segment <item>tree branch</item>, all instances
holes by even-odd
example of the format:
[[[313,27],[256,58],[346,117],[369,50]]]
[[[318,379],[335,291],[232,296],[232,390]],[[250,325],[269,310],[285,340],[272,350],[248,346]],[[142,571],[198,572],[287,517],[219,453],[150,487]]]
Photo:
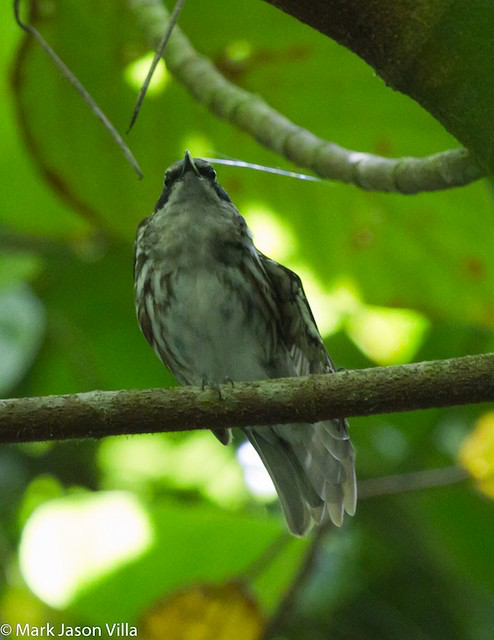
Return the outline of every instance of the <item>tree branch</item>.
[[[471,0],[464,2],[453,0],[308,0],[264,0],[335,40],[354,52],[371,65],[387,84],[414,99],[426,109],[474,154],[482,168],[490,173],[494,170],[494,144],[492,124],[494,116],[494,91],[492,81],[492,67],[484,61],[492,60],[494,53],[492,30],[494,15],[494,3],[483,0]]]
[[[466,185],[485,175],[471,154],[465,149],[456,149],[421,158],[407,157],[393,159],[346,149],[332,142],[320,138],[308,130],[296,125],[257,96],[231,83],[219,72],[211,61],[197,52],[179,28],[175,28],[166,49],[166,63],[169,70],[184,86],[198,102],[202,103],[219,118],[226,120],[254,137],[260,144],[300,166],[315,172],[319,176],[352,184],[367,190],[408,194],[446,189]],[[159,41],[169,15],[159,0],[128,0],[151,45],[155,47]]]
[[[154,432],[181,431],[206,428],[310,422],[331,418],[357,416],[494,401],[494,353],[446,360],[425,362],[408,365],[339,372],[332,374],[242,383],[203,390],[193,387],[142,390],[98,391],[68,395],[0,400],[0,442],[9,443],[68,439]]]

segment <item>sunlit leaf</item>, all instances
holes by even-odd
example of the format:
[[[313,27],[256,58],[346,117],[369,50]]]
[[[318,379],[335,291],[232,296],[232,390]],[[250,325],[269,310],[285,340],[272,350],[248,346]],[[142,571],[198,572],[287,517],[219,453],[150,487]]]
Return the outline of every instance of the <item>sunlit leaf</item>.
[[[28,520],[23,530],[20,546],[20,563],[24,578],[32,590],[41,600],[54,607],[64,608],[83,587],[115,566],[141,555],[151,544],[153,535],[146,513],[133,496],[122,492],[102,493],[92,495],[68,496],[47,502],[36,509]]]
[[[209,504],[183,500],[182,502],[156,501],[147,508],[155,542],[142,556],[116,566],[78,596],[72,607],[79,615],[99,625],[108,621],[135,620],[160,598],[188,584],[229,582],[241,576],[276,544],[285,527],[281,517],[263,517],[259,514],[231,513]],[[299,567],[307,548],[307,540],[293,538],[279,554],[273,553],[265,562],[251,586],[264,611],[271,612],[279,603]]]
[[[179,489],[188,491],[195,490],[219,505],[237,507],[246,501],[247,493],[243,482],[241,469],[235,459],[233,447],[221,447],[216,439],[208,432],[188,434],[179,440],[159,435],[148,435],[136,436],[129,439],[117,438],[106,438],[99,449],[99,462],[103,475],[102,484],[106,487],[125,486],[138,490],[145,490],[161,482],[174,489]]]
[[[134,89],[139,91],[146,77],[155,53],[151,52],[129,64],[125,71],[125,77],[130,86]],[[169,74],[162,59],[160,60],[155,70],[148,87],[146,95],[151,97],[161,94],[170,78]]]
[[[465,439],[460,448],[458,455],[460,462],[471,474],[475,480],[479,490],[490,497],[494,499],[494,412],[491,411],[484,414],[479,418],[470,434]]]
[[[412,359],[422,343],[429,324],[424,316],[412,310],[381,308],[361,305],[347,320],[347,329],[350,336],[369,358],[381,365],[389,365],[402,364],[408,362]]]
[[[18,513],[18,519],[21,526],[23,526],[34,511],[45,502],[62,497],[65,493],[63,487],[58,479],[52,475],[47,474],[43,474],[38,476],[27,486],[23,496],[23,500]],[[28,445],[35,444],[47,444],[45,443],[28,443]]]

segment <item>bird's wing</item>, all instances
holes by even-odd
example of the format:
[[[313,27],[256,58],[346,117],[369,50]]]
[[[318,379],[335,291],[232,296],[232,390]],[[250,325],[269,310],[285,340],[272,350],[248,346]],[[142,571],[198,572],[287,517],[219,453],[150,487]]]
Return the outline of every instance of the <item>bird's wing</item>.
[[[309,426],[289,425],[271,427],[271,434],[275,434],[274,442],[283,443],[282,449],[285,456],[285,463],[291,470],[294,477],[291,485],[284,482],[279,470],[281,463],[277,464],[275,459],[268,459],[268,447],[265,441],[270,437],[266,429],[253,432],[250,437],[258,450],[273,478],[278,481],[277,489],[291,530],[298,535],[304,534],[311,519],[319,523],[326,512],[337,526],[342,525],[344,509],[353,516],[356,504],[356,485],[353,448],[349,438],[348,426],[344,417],[319,422]],[[260,260],[272,284],[276,297],[283,337],[292,359],[296,373],[300,375],[332,373],[335,369],[328,355],[306,298],[300,278],[293,272],[260,253]],[[323,508],[312,498],[319,495]]]
[[[272,283],[277,300],[283,336],[295,366],[298,375],[306,375],[320,373],[329,373],[335,370],[324,345],[305,294],[300,278],[294,272],[271,259],[259,252],[260,261]]]

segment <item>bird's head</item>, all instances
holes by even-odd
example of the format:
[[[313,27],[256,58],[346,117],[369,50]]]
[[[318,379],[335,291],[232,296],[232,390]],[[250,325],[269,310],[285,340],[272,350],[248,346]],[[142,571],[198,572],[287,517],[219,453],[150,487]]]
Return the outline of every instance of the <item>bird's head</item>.
[[[219,204],[223,201],[231,202],[228,195],[216,180],[216,170],[206,161],[199,158],[192,158],[189,151],[185,151],[184,159],[171,165],[165,172],[163,191],[154,209],[155,213],[164,208],[168,202],[179,203],[183,201],[202,200],[210,204],[215,202]]]

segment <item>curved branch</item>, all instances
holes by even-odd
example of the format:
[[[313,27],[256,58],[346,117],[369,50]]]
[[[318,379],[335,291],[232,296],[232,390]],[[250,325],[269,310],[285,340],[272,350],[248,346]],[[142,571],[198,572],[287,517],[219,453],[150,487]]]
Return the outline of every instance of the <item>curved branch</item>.
[[[372,191],[397,192],[405,194],[439,190],[465,185],[485,175],[467,150],[461,149],[444,152],[421,158],[406,157],[390,159],[372,154],[348,150],[318,137],[311,132],[295,124],[271,107],[262,99],[240,88],[226,80],[209,59],[197,53],[187,39],[176,26],[167,47],[166,62],[171,72],[188,90],[194,97],[219,117],[230,122],[254,137],[264,146],[324,178],[339,180]],[[158,0],[127,0],[154,48],[159,42],[164,25],[169,15]]]
[[[264,0],[324,34],[358,55],[369,64],[387,85],[410,97],[421,105],[439,121],[447,130],[473,153],[481,166],[490,174],[494,169],[494,141],[492,129],[494,114],[494,96],[492,84],[492,67],[482,62],[494,57],[494,42],[492,36],[494,4],[483,0],[470,0],[466,2],[453,0],[317,0]]]
[[[221,386],[219,398],[218,389],[182,388],[121,391],[97,391],[70,395],[0,400],[0,442],[20,442],[68,439],[154,432],[179,431],[220,427],[263,425],[299,422],[315,422],[323,419],[356,416],[494,401],[494,353],[446,360],[425,362],[408,365],[339,372],[334,374],[270,380]]]

